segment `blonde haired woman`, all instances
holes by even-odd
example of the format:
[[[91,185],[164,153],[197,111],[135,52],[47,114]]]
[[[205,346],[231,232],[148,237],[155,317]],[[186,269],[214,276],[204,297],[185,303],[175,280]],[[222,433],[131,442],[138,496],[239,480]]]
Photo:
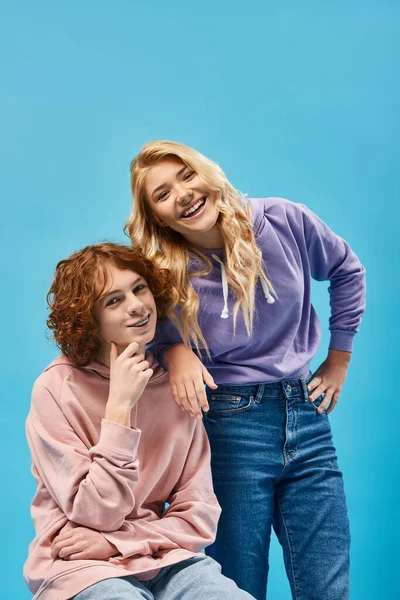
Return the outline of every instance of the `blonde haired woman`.
[[[232,187],[220,167],[196,151],[178,143],[162,141],[148,143],[130,165],[134,205],[126,229],[135,247],[140,247],[147,257],[172,271],[176,284],[175,310],[170,320],[161,324],[153,350],[168,369],[175,401],[185,410],[201,419],[201,407],[211,446],[214,487],[223,511],[216,540],[207,552],[222,565],[223,573],[259,600],[266,598],[270,533],[273,526],[281,544],[293,598],[312,600],[345,600],[349,594],[349,527],[341,472],[338,467],[327,414],[335,407],[346,376],[354,337],[363,314],[365,299],[364,269],[350,247],[305,206],[277,198],[245,199]],[[330,281],[330,342],[327,358],[312,376],[309,365],[318,348],[321,334],[318,319],[311,302],[311,278]]]

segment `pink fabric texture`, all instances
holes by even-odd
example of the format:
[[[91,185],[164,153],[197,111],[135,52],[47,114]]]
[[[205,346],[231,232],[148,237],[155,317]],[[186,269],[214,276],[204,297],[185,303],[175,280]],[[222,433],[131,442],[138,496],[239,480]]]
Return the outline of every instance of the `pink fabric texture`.
[[[220,509],[212,488],[209,444],[202,422],[192,418],[174,403],[171,393],[167,375],[150,354],[150,360],[154,373],[147,387],[132,412],[130,429],[103,418],[109,390],[109,369],[96,362],[79,369],[62,355],[51,363],[34,384],[31,407],[26,426],[28,441],[32,456],[32,472],[38,484],[31,508],[36,534],[30,546],[28,559],[24,567],[25,580],[37,600],[66,600],[83,589],[103,579],[131,575],[143,580],[151,579],[164,567],[194,556],[214,541]],[[106,561],[96,560],[52,561],[50,550],[53,539],[66,524],[69,528],[82,525],[99,531],[118,548],[119,554]]]

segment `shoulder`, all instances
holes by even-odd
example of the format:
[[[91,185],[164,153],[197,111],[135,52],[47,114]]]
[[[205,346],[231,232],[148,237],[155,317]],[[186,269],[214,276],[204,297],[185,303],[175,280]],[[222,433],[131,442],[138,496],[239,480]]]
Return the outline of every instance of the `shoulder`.
[[[32,390],[32,405],[38,405],[44,396],[48,399],[49,396],[53,397],[56,401],[61,395],[61,391],[65,381],[71,374],[80,369],[65,357],[60,355],[48,365],[35,381]]]
[[[282,226],[302,226],[304,216],[308,209],[302,204],[293,202],[284,198],[276,197],[269,197],[265,198],[245,198],[251,210],[253,219],[253,229],[256,237],[261,233],[267,222],[274,228],[278,228]]]

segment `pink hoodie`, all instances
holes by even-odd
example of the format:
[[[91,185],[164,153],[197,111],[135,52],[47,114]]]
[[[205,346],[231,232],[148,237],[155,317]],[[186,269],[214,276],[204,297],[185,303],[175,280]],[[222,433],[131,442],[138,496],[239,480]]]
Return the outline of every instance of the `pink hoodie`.
[[[132,575],[142,580],[154,578],[161,568],[189,558],[214,541],[220,509],[212,488],[209,444],[201,421],[191,418],[176,405],[171,394],[167,375],[150,354],[150,360],[154,373],[147,387],[132,412],[131,429],[103,419],[109,388],[109,369],[95,362],[80,369],[63,356],[58,356],[34,383],[31,407],[27,422],[27,436],[32,455],[32,471],[38,483],[31,510],[37,536],[30,545],[28,559],[24,567],[24,575],[35,600],[66,600],[85,588],[103,579]],[[66,524],[70,527],[82,525],[99,531],[118,548],[119,554],[107,560],[53,560],[50,555],[52,540]]]

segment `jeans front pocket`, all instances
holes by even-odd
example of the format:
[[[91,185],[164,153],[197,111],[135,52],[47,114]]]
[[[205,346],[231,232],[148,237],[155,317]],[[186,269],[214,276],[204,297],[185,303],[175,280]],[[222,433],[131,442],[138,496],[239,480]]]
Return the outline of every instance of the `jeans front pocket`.
[[[249,408],[252,404],[254,397],[252,396],[221,393],[222,394],[214,393],[208,396],[209,410],[207,415],[212,416],[216,416],[231,415],[243,412]]]

